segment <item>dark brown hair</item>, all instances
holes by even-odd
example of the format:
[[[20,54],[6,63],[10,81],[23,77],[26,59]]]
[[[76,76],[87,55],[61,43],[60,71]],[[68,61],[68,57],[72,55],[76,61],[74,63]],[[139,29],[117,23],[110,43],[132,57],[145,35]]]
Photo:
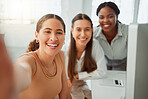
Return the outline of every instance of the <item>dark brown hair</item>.
[[[64,32],[65,33],[66,32],[65,29],[65,24],[62,18],[57,15],[53,14],[47,14],[45,15],[38,20],[40,21],[38,21],[36,26],[36,30],[39,34],[40,29],[42,28],[42,24],[47,20],[53,18],[59,20],[63,26]],[[34,51],[38,49],[39,47],[39,43],[38,41],[37,43],[35,38],[32,42],[30,42],[27,52]]]
[[[83,61],[83,66],[81,70],[82,71],[87,71],[89,73],[97,69],[97,67],[96,63],[92,57],[92,49],[93,37],[93,33],[92,31],[92,36],[89,42],[87,43],[85,51],[85,55]],[[68,68],[68,74],[70,81],[71,79],[71,82],[74,77],[76,73],[75,70],[77,53],[76,48],[75,40],[71,34],[71,40],[69,49],[69,53]],[[71,25],[72,29],[74,26],[74,22],[78,20],[84,20],[84,19],[89,21],[91,23],[91,27],[93,27],[93,25],[91,19],[85,14],[80,14],[82,13],[78,14],[74,17],[72,21],[72,27]]]

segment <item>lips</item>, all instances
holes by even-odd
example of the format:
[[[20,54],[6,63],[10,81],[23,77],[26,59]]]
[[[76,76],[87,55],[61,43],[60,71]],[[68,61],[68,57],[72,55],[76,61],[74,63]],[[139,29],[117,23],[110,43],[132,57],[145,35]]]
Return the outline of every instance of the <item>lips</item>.
[[[56,49],[54,48],[58,47],[59,44],[54,44],[56,43],[52,44],[47,44],[47,46],[48,46],[52,49]]]
[[[106,24],[102,26],[105,28],[108,28],[112,25]]]
[[[83,41],[87,39],[86,38],[84,39],[79,39]]]

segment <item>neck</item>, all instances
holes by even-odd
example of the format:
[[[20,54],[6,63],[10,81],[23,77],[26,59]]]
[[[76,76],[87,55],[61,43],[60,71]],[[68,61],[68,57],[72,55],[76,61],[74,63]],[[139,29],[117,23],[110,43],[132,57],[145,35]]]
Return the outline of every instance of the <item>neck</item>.
[[[45,53],[39,49],[37,52],[37,54],[39,58],[42,63],[43,64],[45,65],[43,66],[48,66],[46,67],[52,66],[54,59],[55,56],[51,56]]]
[[[77,54],[77,59],[80,59],[81,56],[86,47],[87,46],[76,46]]]
[[[114,29],[108,32],[104,32],[103,30],[103,34],[104,34],[106,38],[109,43],[113,40],[116,35],[118,31],[119,30],[115,27]]]

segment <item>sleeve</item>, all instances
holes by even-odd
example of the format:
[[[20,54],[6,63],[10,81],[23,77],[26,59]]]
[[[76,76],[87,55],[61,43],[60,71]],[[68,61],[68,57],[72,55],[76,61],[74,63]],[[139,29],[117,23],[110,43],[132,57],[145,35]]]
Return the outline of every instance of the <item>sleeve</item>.
[[[98,30],[98,27],[93,27],[93,38],[96,38]]]
[[[79,77],[79,80],[93,79],[97,79],[104,78],[106,75],[107,69],[105,60],[104,56],[104,52],[103,52],[102,48],[97,40],[93,40],[93,41],[92,56],[94,60],[95,60],[97,65],[97,69],[94,71],[90,73],[84,72],[82,72],[78,73]]]
[[[98,38],[102,30],[103,29],[99,26],[95,27],[93,27],[93,38],[96,39]]]

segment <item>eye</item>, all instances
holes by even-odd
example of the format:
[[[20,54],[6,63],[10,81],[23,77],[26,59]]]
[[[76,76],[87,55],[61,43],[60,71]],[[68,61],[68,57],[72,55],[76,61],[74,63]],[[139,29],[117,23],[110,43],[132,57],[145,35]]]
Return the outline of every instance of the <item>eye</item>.
[[[103,16],[99,16],[99,19],[103,19],[104,17]]]
[[[90,29],[88,28],[86,28],[85,31],[90,31]]]
[[[62,32],[56,32],[56,34],[65,34]]]
[[[108,19],[109,18],[114,18],[114,16],[113,15],[109,15]]]
[[[82,29],[78,28],[75,30],[80,32],[81,30]]]
[[[51,31],[43,31],[46,33],[51,33]]]

